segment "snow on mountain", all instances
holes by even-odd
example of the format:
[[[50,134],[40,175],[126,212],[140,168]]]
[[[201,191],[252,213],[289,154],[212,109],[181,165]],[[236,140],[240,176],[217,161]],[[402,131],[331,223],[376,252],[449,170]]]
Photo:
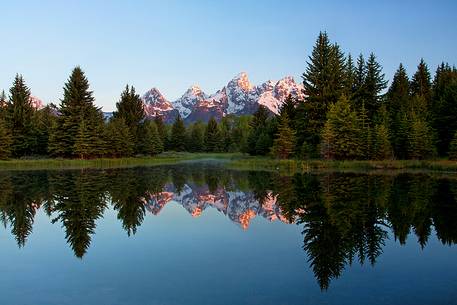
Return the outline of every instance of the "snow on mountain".
[[[304,100],[303,85],[301,84],[297,84],[292,76],[288,76],[274,83],[270,81],[261,85],[258,89],[259,94],[260,93],[259,97],[257,101],[259,105],[262,105],[266,107],[271,111],[277,115],[283,103],[287,98],[290,95],[300,100]]]
[[[197,86],[193,86],[188,89],[181,98],[171,103],[164,98],[157,89],[153,88],[143,96],[146,111],[148,116],[155,116],[160,115],[168,118],[173,117],[170,113],[174,110],[174,118],[178,113],[188,122],[194,122],[198,120],[208,121],[212,116],[219,120],[223,117],[229,114],[241,115],[254,113],[260,104],[266,107],[273,113],[277,114],[281,106],[289,95],[300,100],[304,100],[303,85],[294,81],[293,77],[288,76],[278,81],[274,81],[270,80],[257,86],[252,85],[246,72],[242,72],[229,81],[227,85],[212,95],[207,95]]]
[[[257,98],[257,93],[256,91],[250,82],[246,73],[244,72],[239,74],[228,83],[226,88],[228,105],[227,106],[227,114],[236,114],[240,113],[250,104],[254,104]]]
[[[196,85],[193,85],[186,91],[182,97],[172,103],[175,109],[177,109],[181,116],[181,117],[185,118],[189,116],[192,111],[193,107],[199,102],[203,101],[207,98],[206,94],[202,91],[200,87]]]
[[[152,117],[161,116],[165,122],[169,123],[172,122],[177,115],[178,112],[173,106],[160,92],[157,88],[153,88],[144,94],[142,98],[145,112],[148,117]]]

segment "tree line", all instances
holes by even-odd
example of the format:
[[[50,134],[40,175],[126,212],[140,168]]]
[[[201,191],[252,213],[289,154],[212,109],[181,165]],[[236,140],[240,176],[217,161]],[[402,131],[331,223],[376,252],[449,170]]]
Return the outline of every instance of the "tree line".
[[[160,117],[150,119],[146,117],[142,101],[133,86],[127,86],[121,95],[112,118],[106,122],[100,109],[95,104],[95,100],[84,72],[78,66],[74,69],[64,86],[63,98],[58,106],[51,104],[42,109],[34,109],[30,99],[30,91],[21,75],[16,75],[8,97],[3,92],[0,96],[0,159],[42,156],[69,158],[126,157],[138,155],[155,155],[165,151],[214,152],[243,152],[252,155],[270,155],[280,158],[317,158],[343,160],[350,159],[380,160],[391,159],[423,159],[447,156],[451,159],[457,159],[457,69],[445,63],[439,65],[433,79],[425,61],[421,60],[411,80],[401,63],[389,87],[376,56],[372,52],[367,59],[361,54],[354,60],[351,54],[345,55],[337,43],[332,43],[326,32],[320,32],[303,74],[305,101],[289,96],[282,106],[278,115],[274,115],[262,105],[253,115],[223,117],[219,123],[213,118],[207,123],[199,122],[186,126],[179,114],[171,126],[165,124]]]
[[[445,63],[439,64],[433,79],[426,62],[422,58],[414,74],[410,79],[402,63],[398,68],[389,87],[376,56],[372,52],[367,59],[361,54],[355,61],[349,53],[346,57],[338,44],[332,43],[326,32],[320,32],[303,74],[305,101],[289,98],[284,103],[278,116],[269,117],[266,110],[261,108],[255,113],[251,125],[249,153],[255,155],[273,154],[277,157],[317,158],[341,160],[355,159],[368,160],[405,159],[424,159],[447,156],[451,159],[457,159],[457,69]]]
[[[83,159],[103,157],[128,157],[138,155],[155,155],[167,150],[197,152],[231,152],[240,151],[245,144],[249,127],[249,116],[226,116],[219,123],[213,118],[207,124],[199,122],[186,126],[182,118],[178,116],[172,126],[166,125],[160,117],[152,119],[147,118],[141,98],[133,86],[127,85],[121,95],[112,118],[106,121],[100,108],[96,107],[94,98],[87,79],[80,67],[76,67],[65,84],[63,98],[59,106],[51,104],[41,109],[35,109],[31,102],[30,91],[21,75],[16,75],[8,99],[4,92],[0,97],[0,159],[17,158],[32,156],[46,156],[66,158],[79,158]]]

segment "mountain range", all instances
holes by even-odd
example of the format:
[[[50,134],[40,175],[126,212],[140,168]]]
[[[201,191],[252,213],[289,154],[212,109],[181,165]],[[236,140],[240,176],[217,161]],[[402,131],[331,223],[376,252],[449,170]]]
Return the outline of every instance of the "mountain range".
[[[294,77],[288,76],[278,81],[268,81],[256,86],[252,85],[246,73],[242,72],[229,81],[227,85],[213,94],[206,94],[199,86],[195,85],[191,86],[179,99],[171,102],[165,98],[157,88],[153,88],[145,93],[142,97],[144,108],[148,117],[152,117],[161,116],[166,123],[172,123],[179,114],[188,124],[199,120],[207,122],[212,116],[218,120],[230,114],[238,115],[253,114],[258,108],[260,104],[266,107],[273,113],[277,114],[281,106],[289,94],[296,98],[300,99],[304,99],[303,85],[295,82]]]
[[[301,100],[304,100],[303,85],[294,81],[294,77],[288,76],[283,78],[278,81],[269,80],[259,85],[255,86],[250,82],[247,74],[242,72],[229,81],[226,86],[212,94],[207,94],[197,85],[192,86],[178,99],[174,101],[170,101],[164,97],[158,89],[154,87],[142,95],[142,99],[147,118],[153,118],[159,116],[167,123],[172,123],[179,114],[184,119],[186,123],[191,123],[200,120],[206,122],[212,117],[219,121],[225,116],[232,114],[237,115],[244,115],[254,113],[260,105],[267,107],[272,113],[277,114],[281,106],[289,95]],[[32,104],[38,109],[43,108],[43,101],[32,95],[31,100]],[[112,116],[112,112],[104,112],[105,119],[109,119]]]

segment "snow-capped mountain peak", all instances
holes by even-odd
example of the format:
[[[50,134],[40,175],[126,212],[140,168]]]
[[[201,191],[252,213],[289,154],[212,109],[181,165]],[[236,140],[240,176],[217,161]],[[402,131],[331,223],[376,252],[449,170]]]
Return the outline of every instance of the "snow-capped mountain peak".
[[[154,87],[145,93],[142,98],[146,115],[150,117],[156,117],[158,116],[163,117],[165,122],[171,122],[176,116],[176,111],[172,104],[164,97],[158,89]]]
[[[180,114],[182,118],[187,118],[192,111],[193,107],[199,102],[207,98],[206,94],[204,93],[198,85],[192,85],[184,94],[182,97],[172,103],[175,108]]]
[[[294,78],[290,76],[285,77],[278,81],[269,80],[258,86],[253,86],[249,80],[247,73],[241,72],[228,82],[228,84],[214,94],[206,95],[198,85],[193,85],[178,99],[170,103],[160,93],[156,88],[151,89],[143,97],[146,111],[149,116],[155,116],[160,115],[166,117],[166,121],[170,122],[179,114],[188,122],[194,122],[198,120],[208,121],[212,116],[218,120],[227,115],[232,114],[241,115],[254,113],[257,109],[259,105],[264,105],[273,113],[277,114],[281,106],[290,94],[294,97],[300,100],[304,100],[303,85],[295,82]]]
[[[199,85],[198,85],[195,84],[188,88],[188,89],[185,94],[185,95],[194,96],[200,96],[205,94],[203,92]]]
[[[235,87],[235,86],[238,87],[245,92],[247,92],[251,91],[253,87],[249,80],[248,76],[246,72],[241,72],[230,81],[228,87],[230,86]]]

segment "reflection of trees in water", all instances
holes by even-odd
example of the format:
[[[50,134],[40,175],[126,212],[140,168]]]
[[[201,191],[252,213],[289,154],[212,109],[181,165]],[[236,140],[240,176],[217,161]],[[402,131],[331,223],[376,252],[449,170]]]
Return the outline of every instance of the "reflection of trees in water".
[[[297,175],[286,178],[277,176],[273,179],[284,214],[287,218],[303,225],[304,249],[308,253],[309,262],[322,289],[327,289],[331,280],[340,276],[346,265],[351,265],[356,257],[361,265],[367,260],[373,265],[381,253],[388,235],[387,229],[391,229],[395,238],[403,245],[412,229],[421,247],[425,246],[434,225],[439,239],[444,243],[452,244],[456,242],[457,233],[452,223],[457,215],[456,194],[453,189],[457,190],[457,182],[450,180],[438,180],[422,175],[405,175],[393,176],[350,174],[327,174],[318,176],[314,175]]]
[[[11,228],[11,232],[15,237],[19,247],[24,246],[28,236],[32,233],[34,218],[37,210],[47,196],[47,175],[43,172],[38,172],[31,177],[26,173],[22,173],[14,175],[10,175],[0,174],[0,210],[2,221],[5,227],[9,225]]]
[[[310,265],[322,289],[327,289],[332,279],[339,277],[346,266],[354,262],[375,264],[383,249],[389,229],[400,244],[404,244],[409,234],[414,232],[420,245],[425,248],[434,226],[438,239],[444,244],[455,244],[457,240],[457,228],[454,224],[457,216],[457,181],[448,179],[434,179],[426,175],[401,175],[323,174],[319,175],[301,174],[286,177],[270,172],[238,172],[208,165],[181,165],[177,166],[98,171],[92,170],[75,171],[9,172],[0,172],[0,218],[5,227],[9,227],[19,246],[24,246],[28,237],[31,233],[36,210],[41,207],[54,223],[60,222],[65,231],[67,241],[77,257],[82,257],[90,247],[91,237],[95,233],[97,220],[103,217],[103,213],[110,202],[127,235],[135,234],[146,216],[146,203],[163,192],[166,185],[172,184],[175,192],[182,192],[188,184],[206,188],[209,193],[224,191],[249,192],[256,201],[263,205],[270,201],[273,196],[281,208],[282,217],[301,226],[303,235],[303,249],[307,253]]]
[[[88,170],[84,171],[59,174],[50,178],[54,187],[55,192],[53,197],[54,205],[54,209],[52,215],[54,215],[53,223],[60,221],[65,229],[67,242],[69,243],[76,256],[81,258],[86,252],[90,245],[91,239],[91,235],[95,233],[96,224],[96,220],[102,217],[107,203],[105,189],[106,185],[102,175],[99,175],[93,171]]]

